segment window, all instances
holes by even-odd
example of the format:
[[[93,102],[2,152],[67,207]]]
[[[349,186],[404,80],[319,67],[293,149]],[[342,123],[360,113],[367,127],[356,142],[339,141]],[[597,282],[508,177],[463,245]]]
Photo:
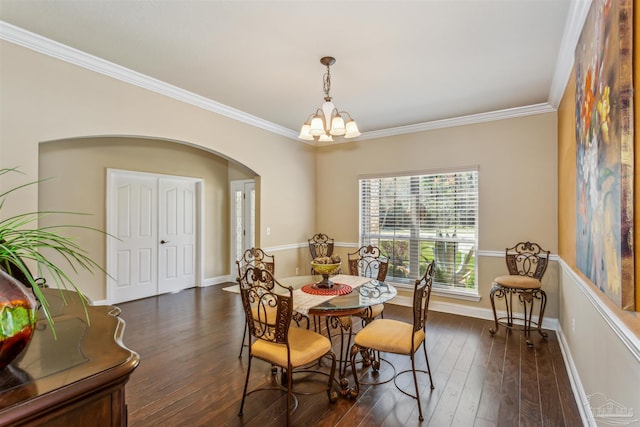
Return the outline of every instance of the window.
[[[434,286],[457,290],[476,291],[476,267],[478,192],[478,170],[458,171],[431,173],[422,175],[366,178],[360,179],[360,243],[376,245],[389,259],[389,270],[387,278],[395,282],[410,283],[423,275],[427,264],[436,259]]]

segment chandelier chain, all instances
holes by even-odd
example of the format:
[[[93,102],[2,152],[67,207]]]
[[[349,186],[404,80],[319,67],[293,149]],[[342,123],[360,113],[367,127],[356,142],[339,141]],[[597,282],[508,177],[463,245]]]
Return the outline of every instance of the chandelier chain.
[[[323,79],[323,88],[325,96],[325,98],[331,99],[330,95],[331,83],[331,78],[329,65],[327,65],[327,72],[324,74]]]

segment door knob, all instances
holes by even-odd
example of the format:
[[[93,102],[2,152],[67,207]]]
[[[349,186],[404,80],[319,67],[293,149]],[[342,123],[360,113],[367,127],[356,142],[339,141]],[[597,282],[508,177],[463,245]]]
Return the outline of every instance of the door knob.
[[[169,243],[169,241],[161,240],[160,243],[163,244]]]

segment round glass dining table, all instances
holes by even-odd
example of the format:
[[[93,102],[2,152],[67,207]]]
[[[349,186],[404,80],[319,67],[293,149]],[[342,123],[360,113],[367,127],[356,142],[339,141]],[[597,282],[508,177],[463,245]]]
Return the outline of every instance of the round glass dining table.
[[[385,303],[397,296],[397,289],[393,286],[387,283],[373,279],[361,278],[357,276],[341,275],[336,275],[331,278],[335,283],[350,282],[349,278],[354,279],[360,279],[364,281],[360,286],[353,287],[352,291],[344,295],[325,295],[324,301],[308,309],[309,315],[326,316],[343,316],[360,313],[362,310],[375,305]],[[295,290],[302,289],[306,284],[316,283],[322,280],[322,276],[318,275],[309,275],[305,276],[294,276],[276,279],[283,285],[290,286]],[[294,295],[294,310],[296,302]]]

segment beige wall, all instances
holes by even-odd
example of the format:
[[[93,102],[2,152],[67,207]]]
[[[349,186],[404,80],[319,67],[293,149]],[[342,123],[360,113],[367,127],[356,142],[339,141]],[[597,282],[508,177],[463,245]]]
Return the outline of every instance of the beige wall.
[[[9,43],[1,40],[0,83],[0,167],[20,166],[26,177],[2,177],[0,188],[8,188],[18,182],[37,179],[39,172],[39,147],[41,143],[72,138],[86,138],[112,136],[138,137],[181,142],[233,160],[254,171],[260,177],[258,181],[261,224],[256,241],[263,247],[285,247],[293,244],[292,256],[283,256],[278,268],[282,274],[293,274],[299,263],[297,245],[315,232],[315,148],[307,145],[210,112]],[[38,188],[27,188],[3,207],[2,216],[38,209]],[[96,293],[104,279],[93,276],[92,283],[80,283],[81,288]],[[265,232],[267,225],[272,231],[268,237]],[[96,251],[92,256],[101,257]]]
[[[46,217],[40,222],[43,226],[55,224],[62,220],[69,220],[102,230],[106,230],[106,174],[107,168],[198,178],[204,181],[204,256],[207,261],[204,267],[204,278],[226,276],[229,272],[229,171],[234,170],[235,179],[250,179],[254,177],[245,168],[229,166],[229,161],[217,155],[184,145],[166,141],[136,138],[113,137],[109,138],[80,138],[40,144],[39,177],[46,180],[40,186],[38,207],[42,211],[64,210],[91,214],[83,217]],[[94,233],[80,232],[77,237],[79,245],[95,255],[95,259],[106,265],[106,244],[104,235]],[[97,288],[83,289],[91,300],[105,300],[106,283],[93,283]],[[92,283],[87,272],[82,272],[80,282]]]
[[[422,172],[477,165],[479,172],[479,235],[478,282],[481,301],[477,303],[434,297],[455,303],[488,309],[490,305],[488,297],[492,279],[506,272],[503,254],[505,249],[520,241],[535,241],[556,254],[557,245],[556,114],[549,113],[536,115],[365,141],[327,146],[318,150],[318,206],[317,217],[318,229],[329,234],[340,242],[358,243],[358,180],[360,176],[370,174]],[[549,298],[547,317],[557,318],[557,267],[553,264],[542,281]]]
[[[594,286],[587,284],[568,267],[562,270],[560,280],[559,334],[565,344],[565,351],[571,363],[568,369],[580,383],[583,393],[581,397],[585,411],[590,416],[593,405],[589,403],[589,396],[594,396],[595,407],[600,405],[596,402],[604,403],[599,394],[633,411],[634,419],[638,419],[638,413],[640,406],[640,360],[637,355],[638,349],[637,338],[635,344],[635,354],[630,350],[629,345],[634,346],[626,339],[621,339],[620,332],[621,326],[613,326],[611,321],[616,322],[615,317],[603,315],[603,311],[612,314],[617,312],[613,304],[598,300],[600,291]]]
[[[0,109],[0,166],[19,166],[31,177],[38,177],[38,148],[40,143],[58,140],[107,136],[138,137],[182,142],[234,160],[255,172],[259,177],[257,184],[260,191],[258,245],[278,250],[278,274],[294,274],[296,266],[304,273],[308,267],[308,250],[297,247],[316,231],[327,232],[338,241],[355,245],[358,241],[357,179],[359,175],[377,172],[423,171],[462,166],[478,166],[480,173],[480,238],[479,279],[482,307],[489,307],[487,296],[491,278],[505,271],[501,257],[483,256],[482,252],[500,251],[519,240],[540,241],[553,252],[557,251],[556,201],[555,162],[555,114],[546,114],[332,146],[317,150],[312,147],[238,122],[2,41],[1,103],[12,107]],[[556,317],[554,276],[548,273],[544,285],[550,296],[549,317]],[[37,209],[37,193],[27,191],[22,196],[20,209]],[[523,186],[518,178],[535,177],[535,185]],[[94,292],[102,286],[95,283],[87,287]],[[207,265],[207,271],[218,272],[218,268]],[[527,158],[527,162],[513,162],[519,158]],[[13,203],[6,212],[19,207]],[[95,255],[102,259],[101,251],[95,250]],[[338,252],[346,253],[347,249],[338,247]],[[266,235],[266,226],[272,230]]]

